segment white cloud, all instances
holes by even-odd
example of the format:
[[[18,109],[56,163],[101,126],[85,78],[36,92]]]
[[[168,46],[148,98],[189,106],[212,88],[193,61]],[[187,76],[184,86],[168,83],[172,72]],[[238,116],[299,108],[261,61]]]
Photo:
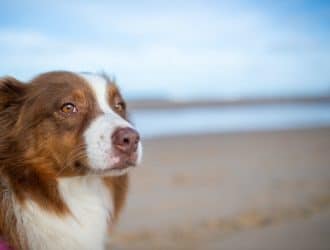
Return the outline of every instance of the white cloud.
[[[323,39],[310,35],[306,30],[288,26],[280,22],[275,22],[271,17],[256,9],[213,9],[209,7],[195,5],[187,9],[173,9],[155,10],[152,14],[142,8],[135,9],[128,8],[123,11],[118,11],[121,7],[115,6],[110,10],[108,5],[85,3],[75,7],[74,18],[84,30],[80,36],[88,39],[73,39],[66,34],[53,37],[49,34],[32,30],[0,30],[0,51],[5,62],[1,69],[4,74],[13,74],[27,78],[45,70],[62,69],[81,71],[95,71],[104,70],[115,73],[121,84],[127,92],[148,92],[160,91],[175,96],[216,94],[214,95],[248,93],[300,92],[326,89],[329,85],[330,45],[329,37]]]

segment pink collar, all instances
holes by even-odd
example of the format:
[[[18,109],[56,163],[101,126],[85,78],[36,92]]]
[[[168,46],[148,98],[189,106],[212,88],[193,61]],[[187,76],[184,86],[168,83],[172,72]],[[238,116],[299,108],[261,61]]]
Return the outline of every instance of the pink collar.
[[[10,249],[6,242],[1,239],[0,240],[0,250],[10,250]]]

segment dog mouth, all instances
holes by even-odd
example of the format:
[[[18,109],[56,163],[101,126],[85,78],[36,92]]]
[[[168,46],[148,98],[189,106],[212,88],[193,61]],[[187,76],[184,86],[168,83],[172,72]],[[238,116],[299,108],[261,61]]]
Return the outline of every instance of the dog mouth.
[[[92,170],[91,173],[92,175],[105,176],[121,175],[127,173],[127,171],[136,166],[130,165],[123,167],[114,167],[109,169],[97,170]]]
[[[104,169],[92,169],[90,170],[91,174],[93,174],[103,176],[116,175],[120,175],[126,173],[127,173],[128,170],[137,166],[137,157],[121,157],[117,162],[108,167]]]
[[[137,163],[136,165],[136,160],[126,159],[127,160],[123,160],[113,165],[109,168],[105,170],[107,171],[116,170],[121,170],[126,169],[132,167],[136,167]]]
[[[92,170],[90,174],[92,175],[96,175],[101,177],[112,176],[118,176],[126,174],[131,168],[135,167],[135,165],[128,165],[124,167],[114,167],[109,169],[97,170]]]

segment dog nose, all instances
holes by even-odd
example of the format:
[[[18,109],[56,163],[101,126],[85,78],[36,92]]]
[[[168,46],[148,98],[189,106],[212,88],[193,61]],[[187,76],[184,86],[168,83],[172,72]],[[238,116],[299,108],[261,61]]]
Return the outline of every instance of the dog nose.
[[[124,153],[130,154],[134,152],[136,152],[140,138],[140,137],[137,131],[131,128],[127,127],[128,128],[120,128],[115,131],[112,136],[112,142],[115,148],[119,150]]]

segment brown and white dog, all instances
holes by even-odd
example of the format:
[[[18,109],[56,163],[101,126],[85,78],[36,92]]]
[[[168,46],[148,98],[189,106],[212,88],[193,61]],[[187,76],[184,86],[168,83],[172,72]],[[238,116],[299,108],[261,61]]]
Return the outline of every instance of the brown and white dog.
[[[128,182],[127,171],[140,162],[142,151],[139,135],[127,119],[126,105],[116,85],[104,75],[90,74],[78,74],[70,72],[51,72],[40,75],[26,85],[10,77],[0,79],[0,237],[6,241],[12,249],[30,249],[34,250],[57,249],[105,249],[109,228],[114,223],[125,200]]]

